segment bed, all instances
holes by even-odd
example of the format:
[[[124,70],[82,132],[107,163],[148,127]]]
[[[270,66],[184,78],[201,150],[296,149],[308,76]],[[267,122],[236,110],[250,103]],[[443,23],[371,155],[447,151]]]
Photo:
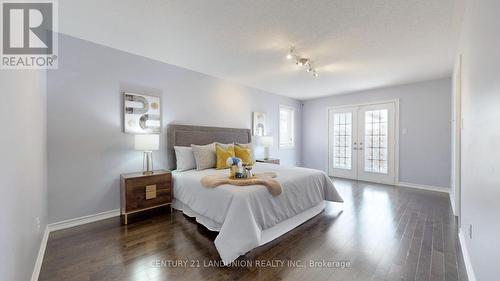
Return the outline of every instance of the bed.
[[[215,245],[224,264],[228,265],[240,256],[257,247],[275,239],[320,213],[325,207],[324,201],[343,202],[341,198],[330,179],[324,172],[312,169],[293,167],[285,167],[278,165],[263,163],[256,163],[253,172],[276,172],[277,176],[276,180],[282,185],[283,193],[275,197],[270,194],[264,186],[248,186],[238,187],[230,185],[223,185],[216,188],[206,188],[201,185],[200,181],[202,177],[221,173],[228,174],[227,170],[208,169],[199,171],[193,170],[178,172],[172,171],[174,195],[173,208],[179,210],[210,230],[219,232],[215,240]],[[175,125],[169,125],[167,132],[168,162],[170,169],[175,169],[175,159],[174,146],[188,146],[192,144],[206,144],[214,142],[229,143],[233,142],[244,143],[251,143],[251,137],[250,130],[244,129]]]

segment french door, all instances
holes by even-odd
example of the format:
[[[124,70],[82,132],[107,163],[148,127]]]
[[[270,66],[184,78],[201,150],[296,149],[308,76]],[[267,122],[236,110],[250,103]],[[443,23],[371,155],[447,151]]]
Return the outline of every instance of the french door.
[[[396,138],[395,133],[396,107],[395,102],[336,108],[329,109],[329,176],[391,184],[395,184],[395,152]]]

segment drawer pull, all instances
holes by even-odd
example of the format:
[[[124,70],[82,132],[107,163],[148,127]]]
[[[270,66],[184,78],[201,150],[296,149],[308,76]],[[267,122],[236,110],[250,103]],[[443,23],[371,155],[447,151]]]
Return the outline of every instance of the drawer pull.
[[[156,185],[147,185],[145,189],[145,199],[148,200],[156,198],[157,194],[156,189]]]

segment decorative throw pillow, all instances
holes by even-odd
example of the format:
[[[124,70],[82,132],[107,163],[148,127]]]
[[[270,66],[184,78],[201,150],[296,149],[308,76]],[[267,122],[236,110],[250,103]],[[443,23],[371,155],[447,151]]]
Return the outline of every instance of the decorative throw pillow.
[[[196,169],[198,170],[202,170],[210,168],[215,168],[216,166],[216,162],[215,143],[210,143],[212,144],[202,145],[191,145],[193,152],[196,164]]]
[[[254,164],[254,160],[252,155],[252,151],[251,148],[245,147],[239,145],[235,145],[234,148],[235,156],[241,159],[243,163],[249,164],[252,165]]]
[[[241,148],[249,149],[250,151],[251,158],[252,162],[247,162],[246,160],[248,159],[244,159],[240,156],[236,156],[240,158],[241,158],[243,162],[248,163],[254,164],[256,159],[255,156],[253,148],[253,145],[250,143],[244,144],[236,143],[235,146],[237,146]],[[236,151],[235,149],[235,153],[236,155]]]
[[[176,170],[179,171],[184,171],[194,169],[196,168],[196,163],[192,147],[174,146],[175,153],[176,157]]]
[[[225,169],[230,167],[227,164],[227,159],[231,157],[235,157],[234,145],[230,144],[231,145],[224,145],[217,143],[216,146],[216,159],[217,157],[216,164],[216,169]]]
[[[219,145],[223,147],[225,149],[229,147],[230,146],[234,146],[234,143],[229,143],[225,144],[223,143],[215,142],[215,145]]]

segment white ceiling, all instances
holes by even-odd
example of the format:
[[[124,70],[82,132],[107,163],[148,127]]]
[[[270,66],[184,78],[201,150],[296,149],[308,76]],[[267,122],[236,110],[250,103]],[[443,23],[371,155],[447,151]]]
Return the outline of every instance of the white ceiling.
[[[463,11],[463,0],[237,0],[149,0],[145,1],[125,0],[59,0],[60,18],[60,31],[66,34],[161,61],[275,93],[299,99],[307,99],[329,95],[450,76],[459,33],[459,28]],[[284,58],[291,44],[295,45],[299,53],[312,59],[320,75],[318,80]]]

